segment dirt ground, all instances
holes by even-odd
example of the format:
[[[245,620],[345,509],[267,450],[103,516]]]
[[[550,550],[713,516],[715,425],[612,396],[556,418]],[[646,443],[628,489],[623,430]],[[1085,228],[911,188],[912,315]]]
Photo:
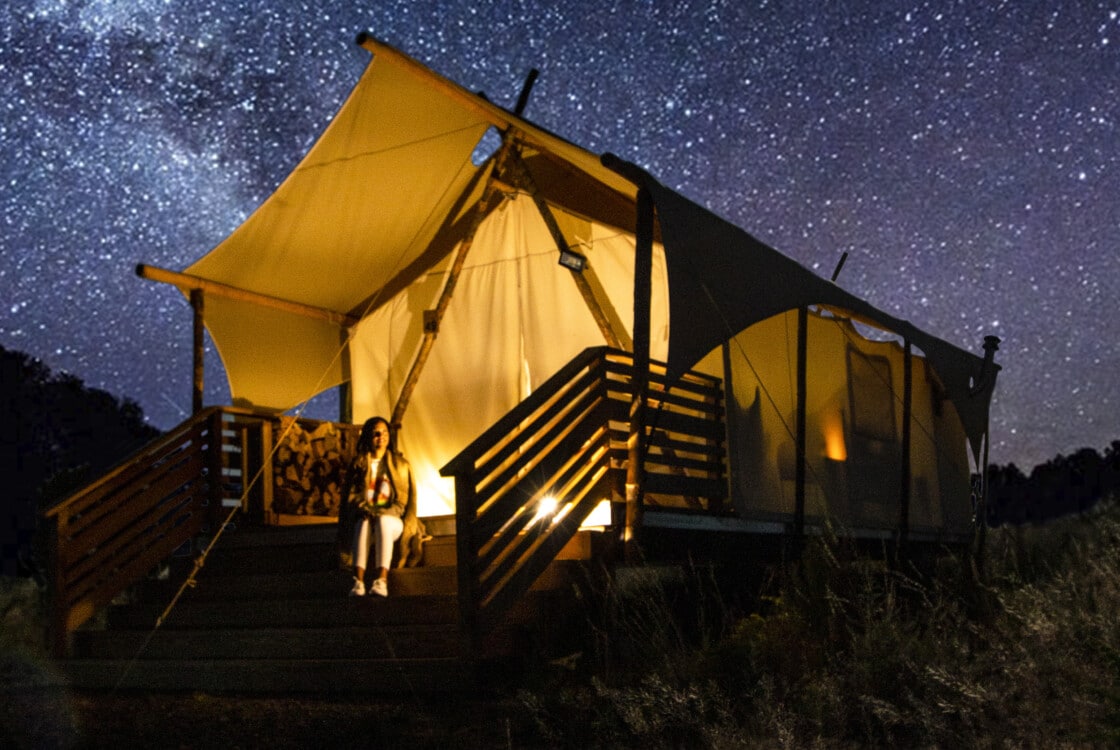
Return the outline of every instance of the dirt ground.
[[[0,712],[0,746],[7,748],[226,748],[411,748],[509,748],[544,747],[535,736],[526,711],[515,700],[490,697],[484,699],[455,696],[412,696],[393,701],[358,698],[275,698],[256,696],[169,695],[142,695],[69,693],[57,688],[34,688],[4,695]]]

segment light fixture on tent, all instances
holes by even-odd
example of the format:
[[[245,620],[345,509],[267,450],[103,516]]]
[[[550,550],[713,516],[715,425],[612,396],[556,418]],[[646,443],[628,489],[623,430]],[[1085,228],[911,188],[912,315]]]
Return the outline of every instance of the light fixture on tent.
[[[563,266],[574,272],[582,272],[587,264],[587,257],[569,249],[561,249],[559,257],[559,265]]]

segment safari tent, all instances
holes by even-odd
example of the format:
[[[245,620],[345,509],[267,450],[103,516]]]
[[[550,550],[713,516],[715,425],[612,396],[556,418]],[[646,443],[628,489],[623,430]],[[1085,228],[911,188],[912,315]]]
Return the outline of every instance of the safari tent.
[[[994,336],[979,354],[964,350],[872,306],[617,158],[592,154],[521,117],[527,88],[514,111],[501,108],[365,34],[357,40],[373,57],[355,88],[319,140],[271,196],[225,240],[180,272],[140,267],[141,275],[175,284],[192,298],[197,322],[209,331],[226,369],[234,405],[285,412],[328,389],[341,386],[344,416],[356,424],[373,415],[390,416],[399,429],[399,443],[420,477],[420,516],[455,513],[457,502],[452,466],[465,449],[504,418],[582,353],[596,346],[632,354],[636,373],[657,362],[666,389],[689,371],[710,377],[721,386],[720,468],[713,476],[726,487],[718,523],[780,532],[828,518],[860,533],[895,533],[902,519],[910,534],[968,533],[973,521],[971,480],[986,463],[989,405],[997,371]],[[641,473],[630,474],[626,494],[641,490]],[[655,430],[637,429],[650,445]],[[698,508],[682,501],[682,518]],[[655,407],[639,414],[657,420]]]

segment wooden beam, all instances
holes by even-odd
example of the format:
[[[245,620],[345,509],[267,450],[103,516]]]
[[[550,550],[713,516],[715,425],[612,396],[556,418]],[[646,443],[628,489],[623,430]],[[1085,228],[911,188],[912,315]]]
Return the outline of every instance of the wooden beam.
[[[204,377],[204,291],[199,288],[190,289],[190,301],[193,313],[193,348],[192,407],[192,414],[197,414],[203,409]]]
[[[520,155],[519,151],[515,150],[511,154],[506,164],[513,179],[513,184],[520,187],[531,198],[555,243],[559,252],[569,251],[570,246],[560,227],[548,203],[541,197],[540,192],[532,176]],[[620,334],[612,324],[612,317],[596,295],[589,280],[583,275],[593,273],[589,265],[582,271],[568,270],[571,276],[602,334],[607,344],[616,349],[625,349],[628,342],[624,343],[625,333]],[[611,310],[614,321],[619,321],[619,317],[615,311]],[[602,287],[596,278],[596,286]]]
[[[802,306],[798,311],[796,426],[795,506],[794,515],[794,534],[798,537],[803,536],[805,525],[806,458],[807,438],[807,347],[808,307]]]
[[[902,442],[900,489],[900,545],[905,545],[909,532],[909,525],[911,490],[911,478],[912,404],[913,381],[912,345],[909,339],[904,340],[904,376]]]
[[[359,319],[349,315],[326,309],[266,295],[195,276],[168,270],[144,264],[137,264],[135,271],[137,276],[159,282],[171,284],[185,291],[198,289],[210,294],[238,301],[250,303],[347,327],[355,325]]]
[[[646,402],[648,397],[650,361],[650,313],[654,209],[652,197],[646,187],[640,187],[638,191],[636,218],[634,288],[633,298],[634,314],[633,392],[630,413],[630,425],[627,446],[628,452],[626,490],[626,517],[623,539],[625,559],[631,563],[638,563],[640,554],[639,537],[643,514],[644,438]]]

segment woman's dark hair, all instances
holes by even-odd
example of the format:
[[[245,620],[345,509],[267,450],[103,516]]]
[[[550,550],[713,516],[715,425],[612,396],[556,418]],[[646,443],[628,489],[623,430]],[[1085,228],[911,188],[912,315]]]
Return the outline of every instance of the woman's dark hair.
[[[371,453],[373,449],[372,441],[374,428],[377,423],[383,424],[389,433],[389,437],[387,449],[388,452],[395,452],[395,435],[387,419],[379,416],[375,416],[366,420],[361,429],[356,446],[356,451],[358,455],[365,453]]]

